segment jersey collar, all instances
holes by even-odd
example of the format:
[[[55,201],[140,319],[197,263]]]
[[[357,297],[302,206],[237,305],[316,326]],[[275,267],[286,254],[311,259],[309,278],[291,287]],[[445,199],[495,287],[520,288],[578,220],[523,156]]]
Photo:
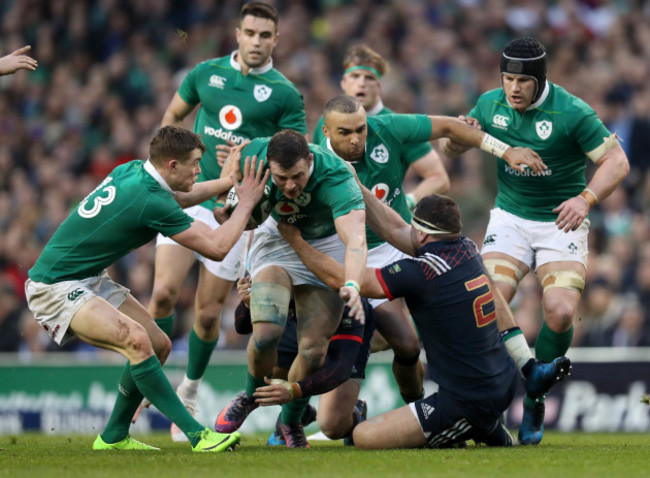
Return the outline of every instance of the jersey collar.
[[[163,189],[169,192],[173,195],[175,195],[175,193],[167,183],[162,176],[157,170],[153,164],[152,164],[149,159],[144,163],[144,168],[160,185]]]
[[[273,61],[270,57],[269,60],[264,66],[257,68],[249,68],[249,74],[254,74],[259,75],[265,73],[269,71],[273,68]],[[241,65],[237,62],[236,57],[238,50],[236,50],[231,53],[230,62],[231,67],[237,71],[241,72]]]
[[[381,99],[382,98],[379,98],[377,103],[374,107],[367,111],[366,110],[367,116],[375,116],[379,114],[384,108],[384,105]]]

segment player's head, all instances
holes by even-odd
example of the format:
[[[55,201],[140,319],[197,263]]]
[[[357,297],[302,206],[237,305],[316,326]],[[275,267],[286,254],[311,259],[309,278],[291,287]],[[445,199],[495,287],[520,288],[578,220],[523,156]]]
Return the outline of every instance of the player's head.
[[[256,68],[264,66],[268,61],[278,40],[278,14],[276,10],[273,6],[263,2],[252,2],[243,5],[240,14],[240,24],[236,31],[236,38],[239,46],[238,51],[238,59],[250,68]]]
[[[274,135],[269,142],[267,150],[267,161],[273,181],[287,199],[295,199],[300,195],[306,186],[312,171],[313,157],[306,140],[302,134],[293,130],[282,130]]]
[[[323,132],[330,142],[332,148],[335,153],[346,161],[357,161],[363,158],[367,134],[367,119],[365,110],[357,99],[348,95],[339,95],[329,100],[325,105],[323,113],[324,121]]]
[[[341,87],[345,94],[352,96],[358,99],[366,110],[370,110],[378,103],[381,91],[381,86],[380,82],[381,78],[388,70],[388,64],[381,55],[364,44],[358,44],[350,47],[346,53],[343,62],[344,73],[341,82]]]
[[[461,235],[462,225],[461,217],[459,208],[455,201],[447,196],[432,194],[421,199],[415,208],[411,222],[412,228],[412,239],[414,242],[415,249],[432,240],[441,240],[445,241],[456,240]]]
[[[158,130],[150,142],[149,155],[150,161],[161,174],[173,191],[190,191],[196,180],[201,171],[199,163],[202,154],[206,149],[200,137],[191,131],[175,126],[164,126]]]
[[[511,105],[518,110],[522,110],[538,100],[544,91],[546,83],[546,52],[544,46],[534,38],[525,36],[511,41],[505,48],[501,57],[500,70],[504,89],[508,95],[508,86],[512,86],[511,82],[517,79],[523,79],[528,82],[528,87],[522,86],[523,91],[514,97],[515,103]],[[512,100],[509,95],[508,100]]]

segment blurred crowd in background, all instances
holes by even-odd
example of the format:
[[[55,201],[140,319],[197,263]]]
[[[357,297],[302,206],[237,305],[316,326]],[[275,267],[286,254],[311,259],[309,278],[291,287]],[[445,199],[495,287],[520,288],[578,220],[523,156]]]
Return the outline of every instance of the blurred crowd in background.
[[[650,346],[650,219],[650,0],[563,0],[543,2],[496,0],[271,0],[280,12],[280,39],[273,56],[274,66],[297,85],[304,97],[310,137],[326,100],[339,93],[343,54],[350,44],[364,42],[387,58],[391,69],[382,79],[384,104],[397,112],[448,115],[466,114],[481,93],[500,86],[499,54],[510,39],[523,34],[533,35],[548,47],[548,78],[589,103],[612,132],[616,130],[629,157],[632,171],[622,187],[592,211],[587,282],[573,346]],[[52,233],[84,196],[116,166],[132,159],[146,159],[149,141],[175,91],[189,69],[204,59],[226,55],[236,48],[235,34],[241,2],[233,0],[3,0],[0,4],[0,57],[28,43],[39,69],[0,78],[0,352],[20,352],[28,356],[60,349],[42,332],[26,306],[23,288],[26,274]],[[496,192],[495,160],[474,149],[457,159],[443,158],[451,179],[450,195],[459,202],[464,218],[464,231],[480,246]],[[127,256],[109,270],[118,282],[124,284],[147,306],[153,284],[153,242]],[[541,325],[541,289],[532,273],[524,279],[511,306],[531,346]],[[178,303],[173,353],[183,353],[192,319],[196,274],[189,275]],[[234,291],[224,312],[219,348],[243,348],[247,340],[234,332],[232,314],[239,299]],[[86,346],[73,342],[65,351]],[[192,129],[193,117],[184,124]]]

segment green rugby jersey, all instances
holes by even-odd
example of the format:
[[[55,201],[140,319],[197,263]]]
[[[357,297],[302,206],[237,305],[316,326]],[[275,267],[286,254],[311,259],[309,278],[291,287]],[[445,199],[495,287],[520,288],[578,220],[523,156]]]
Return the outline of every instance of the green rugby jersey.
[[[274,184],[271,175],[265,192],[273,206],[271,214],[274,219],[287,221],[300,229],[305,239],[316,239],[336,234],[334,219],[347,214],[352,210],[365,208],[362,194],[348,165],[331,152],[316,145],[309,144],[310,151],[314,154],[313,165],[307,185],[301,195],[294,199],[287,199]],[[260,138],[254,140],[242,150],[242,171],[246,156],[257,155],[258,160],[266,160],[266,153],[270,138]]]
[[[28,272],[30,278],[35,281],[51,284],[67,280],[82,279],[97,275],[120,258],[150,241],[160,232],[167,237],[187,230],[193,221],[183,210],[175,199],[169,187],[151,164],[140,160],[134,160],[115,168],[94,191],[90,193],[56,230],[33,267]]]
[[[401,144],[399,153],[403,161],[410,164],[425,156],[433,149],[429,141],[429,137],[426,140],[420,143]],[[313,134],[313,144],[323,145],[327,138],[325,136],[323,132],[324,118],[325,117],[321,116]],[[384,107],[380,100],[380,102],[372,111],[366,111],[368,118],[385,115],[397,114],[388,108]],[[376,113],[373,110],[378,109]]]
[[[590,106],[580,99],[570,94],[560,86],[547,82],[548,87],[538,102],[522,114],[509,105],[502,88],[487,92],[481,96],[469,115],[479,120],[484,131],[512,146],[528,147],[537,152],[548,167],[546,172],[538,174],[529,170],[524,173],[514,170],[502,159],[497,159],[497,172],[498,192],[495,206],[528,220],[545,221],[555,221],[557,214],[552,211],[564,201],[579,194],[586,187],[585,172],[588,153],[599,147],[611,134]]]
[[[382,116],[368,117],[368,133],[365,152],[362,160],[352,163],[362,184],[373,192],[377,198],[384,202],[397,212],[406,222],[410,222],[411,216],[402,188],[404,177],[410,164],[401,153],[411,144],[420,144],[431,137],[431,120],[425,115],[403,115],[396,114]],[[370,227],[366,226],[368,250],[385,243]],[[329,143],[325,137],[324,147],[330,147]]]
[[[181,98],[190,105],[194,106],[200,103],[193,131],[200,135],[206,146],[206,150],[202,157],[201,166],[202,171],[198,178],[199,182],[218,178],[222,171],[216,159],[216,146],[231,141],[237,144],[259,137],[271,136],[276,132],[283,129],[293,129],[306,135],[307,129],[302,95],[290,81],[272,66],[272,61],[263,67],[250,69],[248,75],[243,75],[233,53],[232,55],[202,62],[189,72],[178,91]],[[215,201],[212,199],[202,204],[212,210]]]

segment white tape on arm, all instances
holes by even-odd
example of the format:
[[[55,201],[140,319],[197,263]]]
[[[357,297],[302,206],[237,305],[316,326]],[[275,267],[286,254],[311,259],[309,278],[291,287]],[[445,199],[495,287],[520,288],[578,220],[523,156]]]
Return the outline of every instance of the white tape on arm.
[[[511,148],[509,145],[499,140],[487,133],[485,133],[481,142],[480,149],[491,154],[500,158],[502,158],[507,149]]]

